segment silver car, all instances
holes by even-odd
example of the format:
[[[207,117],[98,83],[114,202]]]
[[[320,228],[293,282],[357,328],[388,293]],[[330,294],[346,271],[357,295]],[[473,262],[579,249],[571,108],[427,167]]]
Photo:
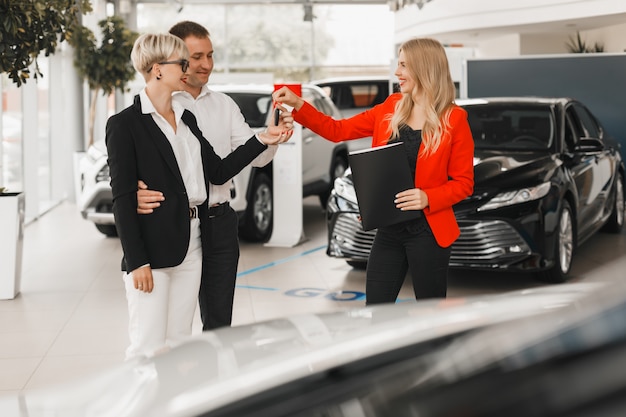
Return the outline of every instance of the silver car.
[[[622,324],[626,310],[626,284],[622,281],[608,284],[567,284],[501,294],[425,301],[413,301],[320,314],[299,315],[203,333],[168,351],[151,358],[136,360],[63,386],[0,397],[0,415],[20,417],[105,417],[273,416],[313,417],[434,416],[469,415],[478,416],[567,415],[568,410],[612,394],[612,390],[626,388],[626,376],[615,360],[626,353],[626,327]],[[563,414],[531,414],[533,407],[559,407]],[[547,382],[569,377],[568,386],[548,386]],[[596,371],[587,357],[606,359]],[[608,366],[614,370],[608,377],[601,376]],[[580,397],[580,392],[592,385],[593,389]],[[567,372],[578,367],[583,373]],[[516,407],[528,414],[514,413]],[[488,414],[494,408],[502,413]],[[510,382],[499,390],[506,379]]]

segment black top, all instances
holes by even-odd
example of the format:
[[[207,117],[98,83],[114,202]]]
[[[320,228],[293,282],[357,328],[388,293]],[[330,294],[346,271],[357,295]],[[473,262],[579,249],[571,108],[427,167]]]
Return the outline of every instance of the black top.
[[[416,166],[418,153],[422,140],[421,134],[421,130],[414,130],[406,125],[401,127],[399,131],[400,135],[399,138],[395,138],[389,141],[389,143],[402,142],[404,143],[408,163],[412,173],[413,177],[415,177]]]
[[[408,163],[413,177],[415,177],[417,159],[420,145],[422,141],[421,130],[415,130],[408,126],[404,125],[399,130],[400,136],[391,140],[387,143],[403,142],[405,149]],[[388,227],[397,230],[403,230],[405,229],[411,233],[417,233],[424,230],[427,225],[423,216],[418,218],[390,226]]]

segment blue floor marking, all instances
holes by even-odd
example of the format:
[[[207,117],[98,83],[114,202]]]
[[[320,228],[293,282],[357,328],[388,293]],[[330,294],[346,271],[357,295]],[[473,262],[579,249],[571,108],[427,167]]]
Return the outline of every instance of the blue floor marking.
[[[315,252],[325,248],[328,246],[324,245],[305,251],[300,254],[292,256],[268,263],[245,271],[240,272],[236,275],[239,277],[246,275],[281,264],[287,262],[291,261]],[[270,291],[277,291],[277,288],[262,287],[237,285],[237,287],[241,288],[256,289]]]
[[[258,290],[273,291],[278,291],[278,288],[260,287],[256,286],[244,285],[236,285],[237,288],[241,288]]]
[[[319,247],[311,249],[300,254],[289,257],[275,261],[238,273],[237,276],[238,277],[246,275],[281,264],[298,258],[320,250],[326,248],[326,245],[324,245]]]

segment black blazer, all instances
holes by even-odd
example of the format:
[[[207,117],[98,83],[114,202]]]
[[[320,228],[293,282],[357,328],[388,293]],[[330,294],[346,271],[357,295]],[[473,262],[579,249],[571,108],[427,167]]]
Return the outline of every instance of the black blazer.
[[[178,164],[169,141],[154,121],[151,115],[142,113],[140,100],[137,94],[132,105],[109,118],[106,125],[106,140],[113,198],[113,209],[117,231],[123,248],[122,270],[130,271],[149,263],[153,269],[177,266],[182,262],[187,252],[190,226],[188,197]],[[207,194],[209,182],[223,185],[268,147],[253,137],[222,160],[214,151],[199,129],[194,115],[185,109],[182,119],[200,141]],[[166,200],[150,215],[137,215],[137,183],[140,178],[152,189],[162,191]],[[207,200],[199,208],[202,231],[208,222],[201,221],[208,216]]]

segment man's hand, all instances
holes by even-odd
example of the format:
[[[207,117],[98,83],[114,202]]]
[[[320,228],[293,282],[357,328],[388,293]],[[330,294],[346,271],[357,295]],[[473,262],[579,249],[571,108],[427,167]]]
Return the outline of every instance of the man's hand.
[[[141,180],[138,181],[137,202],[138,202],[137,209],[137,214],[151,214],[155,208],[160,207],[160,202],[165,200],[165,198],[161,192],[157,191],[149,190],[147,185]]]

